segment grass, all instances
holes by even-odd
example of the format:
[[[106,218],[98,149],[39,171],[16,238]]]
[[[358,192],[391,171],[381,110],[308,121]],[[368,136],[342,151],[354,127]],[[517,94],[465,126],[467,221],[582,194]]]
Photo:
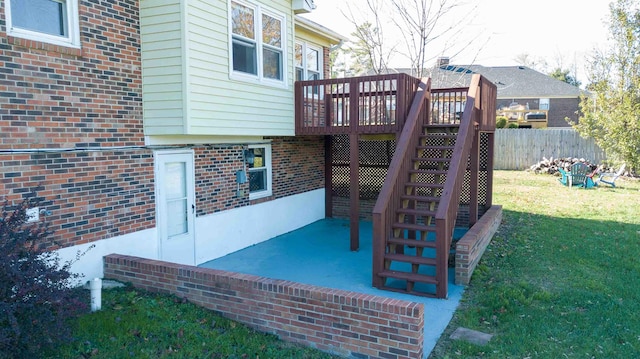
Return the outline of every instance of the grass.
[[[74,340],[49,355],[50,358],[107,358],[111,359],[124,358],[248,358],[306,358],[313,359],[332,358],[331,355],[309,348],[305,348],[278,340],[276,336],[256,332],[245,326],[219,316],[213,312],[199,307],[174,296],[142,292],[129,288],[103,290],[102,310],[94,313],[87,314],[71,323],[74,329]],[[84,291],[84,295],[88,296],[88,291]]]
[[[555,177],[514,171],[496,171],[494,179],[494,203],[503,205],[504,216],[502,225],[483,257],[452,321],[429,358],[640,358],[640,279],[640,181],[618,179],[616,188],[604,186],[588,190],[567,188],[560,185]],[[487,346],[480,346],[448,339],[456,327],[465,327],[495,335]]]

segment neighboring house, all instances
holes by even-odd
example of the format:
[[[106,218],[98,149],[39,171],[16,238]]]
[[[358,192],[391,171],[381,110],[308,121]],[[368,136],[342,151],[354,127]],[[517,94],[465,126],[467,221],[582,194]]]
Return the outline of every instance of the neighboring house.
[[[427,76],[432,78],[433,88],[468,87],[472,74],[480,74],[495,84],[498,90],[497,99],[497,114],[503,114],[513,120],[520,119],[520,125],[524,127],[570,127],[565,118],[578,122],[579,99],[583,91],[576,87],[524,66],[504,66],[492,67],[477,65],[450,65],[447,58],[438,59],[438,65],[430,70]],[[395,69],[399,72],[411,73],[411,69]],[[530,121],[521,121],[525,119]]]
[[[39,186],[38,195],[42,201],[35,216],[50,223],[55,243],[48,244],[67,259],[94,245],[72,268],[90,278],[102,276],[102,256],[114,252],[187,264],[199,264],[325,218],[324,136],[295,137],[294,112],[294,80],[327,77],[329,47],[343,40],[339,35],[295,14],[312,10],[312,1],[220,0],[211,1],[59,0],[52,1],[8,0],[0,3],[0,160],[0,197],[17,204]]]

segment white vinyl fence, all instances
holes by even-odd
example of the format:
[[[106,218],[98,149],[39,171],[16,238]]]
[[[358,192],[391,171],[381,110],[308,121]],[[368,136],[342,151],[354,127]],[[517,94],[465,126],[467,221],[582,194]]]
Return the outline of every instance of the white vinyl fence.
[[[604,152],[596,145],[593,139],[584,139],[574,130],[570,128],[562,129],[558,128],[548,129],[496,129],[495,137],[494,168],[502,170],[520,170],[525,169],[545,158],[559,158],[570,157],[583,158],[592,163],[598,164],[606,159]]]

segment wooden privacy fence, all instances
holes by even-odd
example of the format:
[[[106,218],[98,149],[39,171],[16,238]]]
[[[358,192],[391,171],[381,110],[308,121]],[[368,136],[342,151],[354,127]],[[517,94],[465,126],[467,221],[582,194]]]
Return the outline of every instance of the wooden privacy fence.
[[[540,161],[544,157],[562,158],[567,157],[583,158],[595,164],[602,163],[606,158],[603,150],[595,144],[595,140],[582,138],[575,130],[570,128],[562,129],[496,129],[495,136],[494,169],[505,170],[523,170]]]

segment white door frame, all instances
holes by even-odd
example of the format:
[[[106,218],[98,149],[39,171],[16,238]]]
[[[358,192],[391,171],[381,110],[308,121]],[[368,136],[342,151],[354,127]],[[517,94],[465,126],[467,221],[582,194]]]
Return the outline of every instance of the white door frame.
[[[195,182],[194,151],[189,149],[182,149],[180,150],[160,150],[154,152],[155,166],[155,179],[156,217],[156,226],[158,234],[158,259],[182,264],[195,265]],[[169,216],[173,216],[180,215],[180,213],[168,213],[167,198],[167,180],[164,175],[165,164],[173,162],[185,162],[184,166],[185,196],[186,203],[184,203],[186,208],[185,215],[186,224],[184,233],[177,234],[169,238],[168,231]]]

